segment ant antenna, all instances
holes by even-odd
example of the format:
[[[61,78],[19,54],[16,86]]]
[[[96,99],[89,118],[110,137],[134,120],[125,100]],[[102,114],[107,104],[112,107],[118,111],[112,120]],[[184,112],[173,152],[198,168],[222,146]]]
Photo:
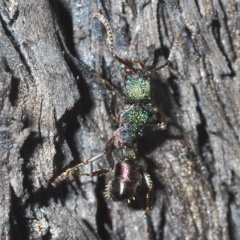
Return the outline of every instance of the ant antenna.
[[[81,167],[88,164],[93,162],[103,155],[105,153],[102,153],[98,154],[92,157],[77,165],[73,167],[68,169],[55,179],[51,184],[53,187],[56,187],[57,185],[68,177],[72,175],[74,175],[75,172]],[[79,174],[82,175],[89,175],[87,174]]]
[[[94,18],[96,18],[100,20],[104,26],[106,30],[107,35],[109,40],[110,48],[110,52],[113,58],[117,59],[118,61],[126,66],[131,69],[134,70],[131,64],[129,64],[129,62],[124,60],[117,56],[117,54],[115,52],[114,48],[113,33],[112,29],[107,19],[102,15],[98,13],[94,13]]]
[[[110,44],[110,51],[111,55],[115,58],[116,55],[114,50],[113,41],[114,43],[113,38],[113,32],[111,27],[109,23],[106,18],[102,15],[98,13],[94,13],[93,17],[96,18],[98,18],[102,23],[106,29],[107,34]]]
[[[170,52],[169,56],[166,62],[162,65],[150,71],[151,72],[155,72],[169,65],[171,61],[171,59],[175,50],[176,50],[177,45],[182,35],[185,28],[184,24],[182,27],[181,25],[181,28],[175,40],[174,41],[173,45]]]

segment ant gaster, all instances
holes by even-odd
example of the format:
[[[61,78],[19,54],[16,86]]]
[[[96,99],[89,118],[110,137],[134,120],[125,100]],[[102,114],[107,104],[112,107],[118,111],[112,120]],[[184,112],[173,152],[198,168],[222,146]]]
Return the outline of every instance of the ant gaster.
[[[175,40],[167,61],[159,67],[150,71],[139,60],[132,62],[128,60],[124,60],[117,56],[114,50],[113,35],[111,27],[108,21],[99,13],[95,13],[93,17],[100,20],[105,27],[110,44],[110,52],[113,58],[117,59],[121,63],[125,65],[125,71],[126,75],[124,81],[123,94],[124,104],[131,104],[118,118],[115,113],[116,94],[111,84],[106,80],[95,74],[105,87],[112,93],[111,108],[112,116],[115,121],[119,123],[119,128],[114,132],[112,137],[108,140],[102,153],[88,159],[72,168],[68,169],[55,179],[52,184],[55,187],[63,180],[72,175],[100,176],[107,173],[114,168],[114,179],[110,181],[106,187],[105,194],[106,197],[115,201],[129,200],[133,198],[140,181],[143,179],[147,185],[148,191],[146,198],[147,198],[147,207],[145,212],[149,212],[152,207],[152,182],[149,176],[140,165],[138,161],[136,152],[134,149],[134,144],[143,131],[151,115],[151,113],[156,111],[151,109],[150,105],[154,103],[150,85],[151,79],[151,74],[169,65],[171,57],[182,34],[184,27],[182,27],[176,39]],[[90,173],[79,172],[79,168],[85,165],[89,164],[98,159],[104,154],[108,157],[115,148],[125,148],[124,158],[114,165],[108,158],[110,168],[99,169]],[[62,40],[66,52],[76,63],[76,59],[70,53]],[[165,129],[166,125],[162,123],[159,128]],[[134,67],[136,64],[137,68]]]

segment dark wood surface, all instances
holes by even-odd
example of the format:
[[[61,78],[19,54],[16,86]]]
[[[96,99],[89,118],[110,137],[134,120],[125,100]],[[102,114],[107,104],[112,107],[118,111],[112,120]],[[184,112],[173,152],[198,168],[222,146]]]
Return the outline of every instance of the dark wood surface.
[[[238,1],[194,1],[190,0],[174,1],[45,1],[6,1],[0,0],[0,177],[1,181],[0,194],[0,239],[179,239],[240,239],[239,223],[240,205],[239,191],[240,163],[239,131],[240,111],[239,83],[240,73],[240,6]],[[157,67],[166,61],[173,42],[183,24],[187,28],[179,42],[170,67],[160,70],[153,78],[154,89],[159,103],[157,107],[163,109],[167,117],[168,127],[165,131],[145,131],[138,143],[140,162],[152,178],[155,189],[155,199],[151,218],[147,219],[144,215],[144,189],[140,189],[136,201],[130,204],[107,201],[103,195],[104,187],[111,177],[111,173],[102,178],[78,177],[70,177],[54,189],[50,184],[64,170],[102,151],[105,143],[112,135],[117,126],[111,118],[109,104],[111,96],[90,72],[95,71],[105,78],[111,81],[117,90],[117,112],[122,113],[124,105],[121,95],[124,73],[124,67],[112,58],[108,50],[100,22],[92,18],[94,12],[100,12],[108,19],[114,31],[116,51],[123,59],[139,60],[151,68]],[[65,55],[57,33],[60,26],[69,49],[81,62],[81,72],[77,69],[73,62]],[[82,170],[89,172],[100,167],[108,167],[105,157]],[[117,150],[114,154],[115,161],[120,159]]]

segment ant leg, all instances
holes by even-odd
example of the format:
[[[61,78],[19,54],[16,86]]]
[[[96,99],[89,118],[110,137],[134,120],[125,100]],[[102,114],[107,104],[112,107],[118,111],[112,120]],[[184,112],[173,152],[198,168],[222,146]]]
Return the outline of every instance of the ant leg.
[[[165,130],[167,127],[167,121],[166,116],[163,111],[162,108],[162,106],[160,106],[158,110],[159,116],[160,114],[161,123],[158,124],[158,126],[159,126],[161,130]]]
[[[63,48],[65,53],[73,63],[76,67],[79,70],[86,75],[89,75],[90,72],[92,74],[94,71],[88,67],[85,63],[78,59],[74,56],[72,54],[69,50],[67,46],[66,45],[64,37],[62,34],[62,32],[58,26],[57,25],[57,30],[60,41],[61,44]]]
[[[146,197],[147,201],[147,207],[145,211],[146,214],[150,213],[151,209],[152,211],[153,201],[153,187],[150,177],[148,175],[144,178],[146,179],[147,177],[148,182],[147,180],[148,192]]]
[[[60,175],[51,183],[53,187],[56,187],[60,182],[64,180],[68,177],[73,175],[76,174],[76,173],[80,167],[85,166],[83,165],[88,165],[88,164],[93,162],[103,155],[105,153],[101,153],[94,156],[95,157],[90,158],[79,164],[78,164],[75,166],[71,168],[69,168]],[[87,175],[85,174],[83,173],[83,175]]]
[[[102,169],[98,169],[94,171],[93,171],[90,173],[81,172],[77,173],[77,172],[72,175],[79,176],[87,176],[96,177],[94,176],[98,177],[104,175],[110,171],[110,169],[108,168],[104,168]]]
[[[78,176],[87,176],[96,177],[94,176],[98,177],[103,175],[109,172],[111,170],[107,168],[103,168],[105,169],[99,169],[95,171],[93,171],[90,173],[81,172],[77,172],[77,171],[75,168],[74,171],[68,176],[72,175],[73,177],[73,175]],[[57,178],[56,178],[52,184],[52,186],[56,187],[61,181],[65,179],[65,176],[62,175],[67,172],[65,171],[64,173]],[[64,179],[62,178],[63,176],[64,178]],[[61,176],[61,180],[60,178]]]
[[[146,124],[146,126],[148,126],[152,127],[156,129],[166,130],[167,126],[167,121],[166,116],[162,110],[162,108],[160,105],[159,109],[155,107],[150,106],[149,108],[149,112],[154,115],[158,113],[159,113],[161,122],[157,124]]]
[[[109,169],[112,170],[113,170],[114,166],[114,160],[112,155],[111,152],[107,154],[106,153],[106,158],[109,165]]]
[[[104,175],[110,171],[110,169],[108,168],[102,168],[104,169],[99,169],[95,171],[91,172],[91,176],[94,177],[92,176],[97,176],[98,177]]]
[[[154,124],[146,124],[146,127],[149,127],[153,130],[160,130],[158,129],[162,130],[166,130],[167,128],[167,124],[164,122],[160,122],[162,123]]]
[[[86,67],[82,62],[72,55],[67,47],[63,36],[60,29],[58,29],[58,34],[62,45],[64,50],[67,55],[78,69],[86,73],[87,72]],[[95,77],[96,75],[99,80],[100,78],[101,83],[105,85],[106,89],[110,91],[112,94],[111,108],[112,114],[113,119],[117,122],[119,122],[119,120],[115,113],[116,98],[116,94],[111,84],[106,80],[102,78],[101,77],[98,73],[94,73]],[[91,72],[93,72],[92,70]]]
[[[147,202],[147,206],[145,212],[146,214],[150,213],[151,209],[152,209],[153,201],[153,186],[150,176],[145,172],[143,172],[144,179],[146,183],[148,188],[148,192],[146,198]]]
[[[171,60],[173,54],[176,49],[178,43],[180,39],[185,28],[185,26],[181,26],[181,28],[176,38],[175,39],[175,40],[172,47],[168,58],[166,62],[162,65],[150,71],[151,72],[155,72],[161,69],[166,67],[170,64]]]
[[[116,116],[116,92],[115,92],[113,87],[107,80],[103,79],[100,75],[96,73],[95,75],[105,87],[108,91],[110,91],[112,95],[111,104],[111,114],[113,119],[118,123],[120,122],[118,121],[120,121],[118,116]]]
[[[108,168],[104,168],[102,169],[98,169],[94,171],[93,171],[90,173],[81,172],[77,172],[71,175],[80,176],[87,176],[96,177],[94,176],[98,177],[103,175],[109,172],[110,170]]]
[[[94,13],[94,18],[96,18],[100,20],[104,26],[106,30],[107,35],[109,42],[110,48],[110,52],[113,58],[117,59],[119,62],[123,64],[127,67],[134,71],[136,70],[133,67],[133,66],[132,62],[128,61],[129,60],[124,60],[117,56],[117,54],[115,52],[114,48],[113,33],[112,29],[107,19],[102,15],[98,13]]]

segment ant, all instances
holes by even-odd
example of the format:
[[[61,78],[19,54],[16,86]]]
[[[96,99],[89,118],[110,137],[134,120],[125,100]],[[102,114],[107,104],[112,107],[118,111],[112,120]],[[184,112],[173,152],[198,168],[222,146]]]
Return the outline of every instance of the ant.
[[[152,109],[152,105],[154,105],[151,86],[151,74],[169,65],[171,57],[184,30],[183,26],[175,40],[167,61],[162,65],[152,70],[148,70],[143,63],[138,60],[133,62],[128,60],[123,60],[115,53],[113,41],[113,33],[109,23],[100,13],[95,13],[93,17],[100,20],[105,27],[110,44],[110,52],[113,58],[125,65],[125,71],[126,75],[124,80],[123,95],[124,103],[129,105],[118,118],[115,113],[116,94],[111,84],[106,80],[102,78],[96,72],[95,75],[112,94],[111,107],[111,113],[114,120],[119,124],[119,128],[114,132],[112,137],[108,140],[102,153],[96,155],[73,167],[68,169],[55,179],[51,184],[55,187],[63,180],[72,175],[100,176],[105,174],[114,169],[114,178],[107,184],[105,191],[105,196],[114,201],[120,201],[134,199],[134,195],[142,179],[144,180],[148,189],[147,196],[146,194],[147,205],[145,213],[149,213],[152,207],[153,185],[149,175],[142,168],[138,161],[137,153],[134,147],[135,142],[142,133],[148,122],[152,114],[157,113],[156,108]],[[109,168],[99,169],[90,173],[79,172],[79,168],[83,166],[91,163],[98,159],[105,154],[109,164]],[[121,160],[115,164],[108,158],[115,148],[124,148],[125,151]],[[77,62],[68,50],[60,36],[61,39],[66,52],[75,63]],[[161,123],[159,128],[165,129],[167,124]],[[137,68],[134,67],[136,64]]]

